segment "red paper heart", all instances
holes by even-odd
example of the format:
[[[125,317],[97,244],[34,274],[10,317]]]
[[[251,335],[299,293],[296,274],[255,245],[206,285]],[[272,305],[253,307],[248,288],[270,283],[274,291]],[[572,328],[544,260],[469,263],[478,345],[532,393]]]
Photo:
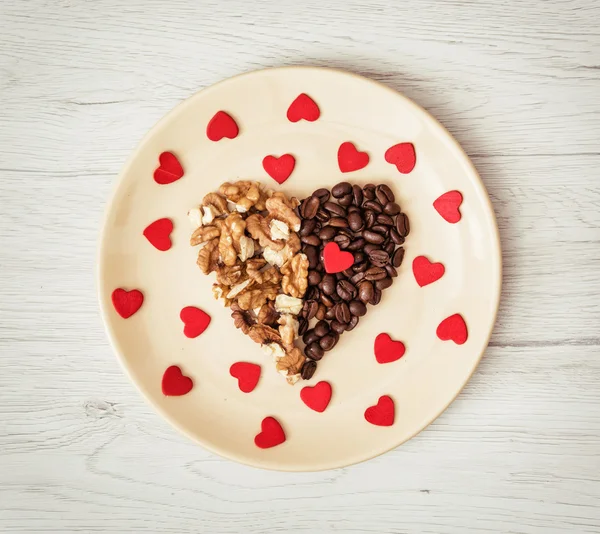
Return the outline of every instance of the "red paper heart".
[[[336,242],[331,241],[325,245],[322,255],[323,255],[323,262],[326,272],[331,274],[341,272],[351,267],[354,262],[354,257],[352,253],[341,250]]]
[[[236,362],[230,366],[230,375],[233,377],[238,379],[238,386],[241,391],[245,393],[253,392],[259,380],[261,373],[261,366],[253,363],[245,362]]]
[[[413,143],[405,142],[391,146],[385,153],[385,160],[389,163],[395,165],[398,171],[403,174],[408,174],[413,170],[416,164],[416,153]]]
[[[111,297],[114,308],[120,316],[126,319],[130,317],[137,312],[142,305],[144,298],[143,294],[138,290],[134,290],[128,291],[121,288],[117,288],[113,292]]]
[[[466,324],[463,318],[460,314],[454,314],[443,320],[438,326],[436,332],[438,338],[444,341],[451,340],[460,345],[464,344],[468,338],[468,332]]]
[[[405,353],[405,345],[400,341],[395,341],[386,333],[381,333],[375,338],[374,347],[374,351],[377,362],[382,364],[396,361],[402,357]]]
[[[260,448],[265,449],[273,447],[285,442],[286,438],[283,428],[275,418],[271,417],[267,417],[262,421],[261,428],[261,432],[255,436],[255,444]]]
[[[320,112],[319,108],[312,98],[303,93],[296,98],[288,108],[287,115],[288,120],[295,123],[302,119],[312,122],[316,121],[320,116]]]
[[[453,224],[459,222],[461,219],[461,214],[459,209],[463,200],[462,194],[458,191],[454,190],[443,194],[439,198],[434,201],[433,205],[437,212],[448,222]]]
[[[395,416],[395,408],[393,400],[389,396],[385,395],[380,397],[377,404],[368,408],[367,409],[364,414],[365,419],[371,424],[379,426],[389,426],[393,425]]]
[[[212,141],[218,141],[225,137],[231,139],[237,137],[239,130],[237,123],[229,114],[223,111],[218,111],[208,123],[206,133],[208,138]]]
[[[295,158],[290,154],[284,154],[278,158],[271,155],[266,156],[263,160],[263,167],[268,174],[278,183],[281,184],[287,180],[293,171],[295,164]]]
[[[180,313],[180,318],[184,324],[184,335],[189,338],[193,338],[197,337],[205,331],[211,321],[211,317],[204,311],[196,307],[189,306],[183,308]]]
[[[170,249],[172,245],[170,234],[173,229],[173,224],[171,220],[167,218],[161,218],[152,223],[144,229],[143,234],[154,247],[161,251],[165,251]]]
[[[349,142],[343,142],[338,149],[338,164],[341,172],[345,173],[355,171],[366,167],[369,162],[369,155],[365,152],[358,151],[353,143]]]
[[[193,383],[192,379],[184,375],[178,366],[173,365],[173,366],[168,367],[164,373],[162,380],[162,391],[165,396],[181,396],[186,394],[193,389]]]
[[[184,170],[176,156],[170,152],[162,152],[159,157],[159,167],[154,172],[154,179],[156,183],[163,185],[169,184],[181,178],[184,174]]]
[[[424,256],[418,256],[413,261],[412,267],[414,276],[416,281],[421,288],[440,279],[445,274],[445,266],[441,263],[432,263]]]
[[[302,389],[300,393],[301,400],[311,409],[320,413],[324,412],[328,405],[331,399],[332,393],[331,385],[327,381],[322,381],[313,386],[307,386]]]

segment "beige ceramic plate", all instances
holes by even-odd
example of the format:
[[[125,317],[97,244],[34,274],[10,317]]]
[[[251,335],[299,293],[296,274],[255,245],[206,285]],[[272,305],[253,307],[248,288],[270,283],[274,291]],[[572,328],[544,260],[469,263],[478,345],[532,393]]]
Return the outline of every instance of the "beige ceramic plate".
[[[173,110],[151,130],[125,166],[107,216],[100,250],[99,287],[102,312],[114,347],[131,379],[165,418],[209,450],[238,461],[265,468],[296,471],[329,469],[362,461],[396,447],[422,430],[450,404],[475,370],[491,335],[500,296],[501,260],[497,228],[488,196],[471,162],[448,132],[422,109],[398,93],[371,80],[340,71],[315,68],[282,68],[253,72],[232,78],[198,93]],[[188,245],[191,229],[185,213],[224,181],[257,178],[269,186],[302,198],[317,188],[343,181],[389,183],[412,224],[404,262],[394,285],[385,291],[380,306],[371,307],[356,329],[343,335],[335,349],[324,357],[311,384],[327,379],[333,386],[332,402],[323,414],[308,409],[300,399],[301,382],[291,387],[278,375],[259,347],[233,327],[229,312],[212,298],[211,287],[214,275],[204,276],[195,265],[197,251]],[[160,380],[167,366],[178,364],[196,383],[191,393],[180,397],[163,397]],[[145,296],[143,307],[129,319],[121,319],[111,305],[111,293],[117,287],[141,289]],[[401,360],[384,365],[376,363],[373,352],[374,337],[383,331],[404,342],[408,350]],[[262,378],[253,393],[242,393],[228,371],[231,364],[241,360],[263,364]],[[383,158],[388,146],[407,140],[416,146],[417,164],[411,174],[403,175]],[[280,187],[261,168],[264,155],[292,153],[297,161],[293,175]],[[158,252],[141,234],[150,222],[168,216],[175,224],[172,249]],[[185,306],[199,306],[213,317],[209,328],[195,340],[184,337],[179,312]],[[218,110],[225,110],[238,120],[239,137],[213,142],[206,138],[206,124]],[[444,278],[423,288],[417,285],[411,269],[413,259],[421,254],[446,265]],[[347,140],[371,155],[368,167],[342,175],[337,165],[337,148]],[[160,152],[177,153],[186,175],[170,185],[159,185],[152,180]],[[436,338],[436,329],[441,319],[459,312],[468,324],[469,338],[463,346]],[[264,451],[253,444],[265,416],[276,416],[288,435],[286,443]],[[434,200],[449,190],[459,190],[464,197],[461,222],[449,225],[432,207]],[[285,116],[289,105],[302,92],[315,99],[322,113],[318,121],[290,123]],[[393,427],[379,427],[369,424],[362,414],[384,394],[394,398],[396,413]]]

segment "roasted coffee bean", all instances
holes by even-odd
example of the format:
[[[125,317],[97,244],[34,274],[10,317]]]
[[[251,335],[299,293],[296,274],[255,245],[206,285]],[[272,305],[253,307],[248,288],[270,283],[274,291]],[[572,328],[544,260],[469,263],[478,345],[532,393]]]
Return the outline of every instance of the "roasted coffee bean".
[[[387,277],[380,280],[376,281],[375,285],[377,289],[382,291],[390,287],[393,283],[393,279],[391,277]],[[386,273],[387,275],[387,270]]]
[[[313,233],[314,232],[317,225],[318,221],[314,219],[304,219],[302,222],[301,228],[299,232],[300,237],[301,236],[307,236]]]
[[[364,211],[364,215],[365,227],[368,228],[372,227],[375,224],[376,220],[376,214],[373,210],[368,209]]]
[[[354,206],[360,207],[362,205],[363,199],[363,192],[360,186],[356,185],[352,185],[353,201]]]
[[[375,289],[373,298],[371,302],[371,304],[375,305],[379,304],[382,295],[382,291],[378,289]]]
[[[355,212],[361,212],[361,208],[358,208],[360,207],[354,205],[350,205],[347,209],[348,214]]]
[[[308,326],[308,320],[303,318],[302,318],[298,320],[299,324],[298,331],[299,336],[303,336],[304,334],[307,330]]]
[[[320,296],[320,299],[321,303],[322,303],[329,308],[334,306],[334,301],[328,296],[322,293]]]
[[[329,332],[329,326],[327,322],[323,320],[321,320],[315,325],[314,330],[315,334],[320,337],[322,337],[325,335]]]
[[[374,266],[380,267],[384,267],[390,260],[389,254],[384,250],[373,250],[369,255],[369,259]]]
[[[347,207],[351,205],[353,201],[353,195],[350,193],[338,199],[339,204],[345,207]]]
[[[357,316],[352,316],[351,320],[349,322],[346,326],[346,331],[350,331],[354,329],[357,325],[359,321],[359,317]]]
[[[361,262],[365,261],[366,257],[365,253],[361,251],[358,251],[353,253],[354,260],[354,264],[363,263]]]
[[[307,307],[306,316],[306,320],[309,321],[316,316],[319,306],[318,302],[315,300],[310,300],[305,302],[305,306],[308,305]]]
[[[401,247],[394,252],[392,259],[392,263],[394,267],[398,268],[402,263],[404,255],[404,249]]]
[[[342,280],[337,283],[336,290],[338,295],[344,300],[349,301],[354,299],[356,295],[356,288],[350,281],[346,280]]]
[[[338,217],[334,217],[330,219],[329,224],[331,226],[337,228],[344,228],[348,226],[348,222],[346,218]]]
[[[346,327],[346,325],[334,319],[334,320],[331,321],[330,326],[331,330],[339,335],[340,335],[345,331]]]
[[[352,273],[356,273],[363,272],[367,270],[369,266],[369,264],[367,261],[363,261],[363,262],[353,265],[352,269]],[[353,276],[353,275],[354,274],[350,275]]]
[[[393,254],[395,247],[395,245],[393,241],[389,240],[388,242],[384,244],[383,248],[390,256]]]
[[[332,240],[335,237],[336,233],[336,229],[330,226],[326,226],[319,231],[318,235],[321,240],[326,241]]]
[[[336,279],[336,281],[345,280],[347,277],[342,273],[344,272],[337,272],[339,273],[335,273],[334,275]]]
[[[326,210],[334,216],[345,217],[347,213],[345,208],[334,202],[328,202],[324,203],[323,208]]]
[[[405,238],[400,235],[394,227],[390,231],[390,235],[391,239],[396,245],[400,245],[404,243],[405,239]]]
[[[359,300],[352,300],[349,305],[349,309],[352,315],[361,317],[365,315],[367,312],[367,308],[365,304],[361,301]]]
[[[315,332],[314,329],[311,329],[306,331],[302,338],[304,343],[307,345],[315,341],[318,341],[319,337]]]
[[[381,248],[377,245],[372,243],[368,243],[363,247],[363,251],[365,254],[369,254],[371,251]]]
[[[317,320],[322,320],[325,318],[325,314],[327,310],[326,306],[321,303],[318,304],[318,309],[316,314],[315,317]]]
[[[336,316],[335,311],[335,307],[330,307],[332,308],[328,308],[325,315],[325,319],[330,320],[335,319]]]
[[[349,237],[343,234],[342,234],[335,236],[334,240],[338,245],[340,249],[346,249],[350,243],[351,241]]]
[[[402,237],[406,237],[410,231],[410,227],[408,218],[405,213],[401,213],[397,215],[396,224],[396,228],[398,232]]]
[[[348,251],[358,251],[364,247],[366,242],[365,242],[364,238],[358,238],[351,242],[351,243],[347,248]]]
[[[347,324],[350,320],[352,316],[349,309],[347,302],[341,302],[336,305],[336,310],[335,315],[337,320],[342,323]]]
[[[307,245],[303,250],[308,259],[309,263],[309,269],[315,269],[319,263],[319,253],[317,248],[313,246]]]
[[[390,187],[385,184],[381,184],[376,187],[376,196],[380,203],[384,206],[389,202],[395,202],[395,198],[394,194],[390,188]]]
[[[302,203],[301,211],[301,215],[303,219],[313,219],[316,215],[320,205],[318,197],[311,196]]]
[[[362,280],[358,285],[358,297],[363,303],[367,303],[371,301],[373,297],[374,292],[374,288],[372,283],[367,280]]]
[[[374,184],[368,184],[363,187],[363,191],[364,197],[368,200],[372,200],[376,197],[375,193],[376,187]]]
[[[384,207],[384,213],[390,216],[393,216],[398,214],[401,210],[400,206],[397,203],[393,202],[388,202]]]
[[[314,286],[309,286],[306,291],[304,297],[308,300],[318,300],[320,297],[320,291],[318,287]]]
[[[304,363],[301,370],[301,375],[302,379],[306,380],[310,380],[316,371],[317,365],[316,361],[308,360],[304,362]]]
[[[323,277],[319,286],[324,294],[329,295],[333,294],[335,291],[336,283],[336,279],[334,275],[328,273]]]
[[[314,341],[307,346],[304,351],[307,356],[312,359],[318,361],[323,357],[324,353],[323,349],[322,349],[317,341]]]
[[[330,197],[330,193],[328,189],[324,188],[322,188],[315,190],[312,194],[312,196],[317,197],[319,200],[321,204],[322,204],[328,201]]]
[[[357,272],[349,279],[355,286],[365,278],[365,276],[364,272]]]
[[[354,272],[352,268],[350,268],[343,271],[341,272],[344,274],[345,278],[350,278],[352,275],[353,277]]]
[[[348,215],[347,219],[349,227],[354,231],[357,232],[363,229],[365,223],[359,212],[353,212]]]
[[[307,278],[309,286],[316,286],[321,282],[322,278],[321,274],[318,271],[314,270],[309,270]]]
[[[393,278],[398,276],[398,273],[396,269],[391,264],[387,264],[385,267],[386,271],[388,275],[389,276]]]
[[[381,244],[385,240],[384,236],[370,229],[366,230],[362,230],[362,237],[369,243],[371,243],[377,245]]]
[[[334,198],[339,198],[349,193],[351,193],[352,189],[352,185],[347,182],[341,182],[337,184],[330,190]]]
[[[328,221],[330,217],[329,213],[325,210],[320,208],[316,215],[316,218],[319,222],[324,223]]]
[[[326,334],[319,342],[320,347],[325,351],[330,351],[336,345],[337,341],[336,337],[337,336],[332,333],[328,334]]]
[[[363,207],[369,210],[373,211],[377,213],[382,213],[383,209],[381,205],[377,202],[373,200],[369,200],[369,201],[364,202]]]
[[[381,224],[376,224],[370,228],[370,230],[378,233],[384,236],[388,236],[386,235],[388,234],[390,229],[386,226]]]
[[[310,245],[317,247],[321,246],[321,241],[317,235],[313,234],[305,236],[301,236],[301,242]]]
[[[388,215],[382,214],[378,214],[376,218],[376,222],[383,225],[388,226],[393,226],[394,224],[394,220]]]
[[[365,279],[371,281],[376,281],[385,278],[387,274],[384,268],[378,267],[371,267],[366,271],[365,275]]]

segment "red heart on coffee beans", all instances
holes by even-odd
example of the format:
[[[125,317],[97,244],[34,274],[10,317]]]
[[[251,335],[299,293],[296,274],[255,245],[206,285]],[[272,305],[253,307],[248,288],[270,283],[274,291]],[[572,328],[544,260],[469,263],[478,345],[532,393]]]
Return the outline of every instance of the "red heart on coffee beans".
[[[192,379],[184,375],[178,366],[173,365],[173,366],[168,367],[164,373],[162,380],[162,391],[165,396],[181,396],[190,392],[193,388],[193,383]]]
[[[173,229],[173,224],[171,220],[167,218],[162,218],[153,222],[144,229],[143,234],[152,245],[157,249],[161,251],[166,251],[170,249],[172,245],[170,235]]]
[[[286,437],[283,429],[279,422],[274,417],[266,417],[261,424],[261,432],[255,436],[255,443],[259,448],[266,449],[282,444],[286,439]]]
[[[289,178],[295,166],[295,158],[290,154],[285,154],[279,157],[277,157],[270,155],[266,156],[263,160],[263,167],[265,170],[277,183],[282,184]]]
[[[128,291],[121,288],[116,288],[111,295],[112,302],[115,309],[120,316],[126,319],[130,317],[137,312],[142,305],[144,298],[143,294],[137,289]]]
[[[418,256],[413,261],[412,267],[414,276],[416,281],[421,288],[440,279],[445,274],[445,268],[443,264],[430,262],[425,256]]]
[[[365,419],[370,423],[377,426],[389,426],[393,425],[395,416],[395,408],[393,400],[389,396],[385,395],[380,397],[378,403],[374,406],[368,407],[364,414]]]
[[[295,123],[303,119],[310,122],[316,121],[320,116],[320,112],[319,108],[312,98],[303,92],[292,102],[287,111],[287,117],[289,121]]]
[[[181,178],[184,174],[184,170],[176,156],[170,152],[162,152],[159,157],[159,167],[154,172],[154,178],[155,182],[161,185],[169,184]]]
[[[405,353],[405,345],[400,341],[395,341],[386,333],[381,333],[375,338],[374,347],[374,351],[377,362],[382,364],[396,361],[402,357]]]
[[[183,307],[180,313],[180,318],[184,324],[184,335],[189,338],[193,338],[197,337],[205,331],[211,321],[211,317],[204,311],[194,306]]]
[[[224,138],[232,139],[238,136],[239,130],[237,123],[229,114],[223,111],[218,111],[208,123],[206,133],[208,138],[212,141],[218,141]]]
[[[332,241],[332,242],[327,243],[323,249],[323,262],[326,272],[332,274],[344,271],[352,266],[354,262],[354,257],[352,253],[344,251],[341,251],[338,244]]]
[[[365,152],[358,151],[354,144],[350,142],[343,142],[338,149],[338,164],[341,172],[345,173],[359,170],[367,166],[369,162],[369,155]]]
[[[460,314],[455,314],[448,317],[439,324],[436,331],[437,337],[443,341],[451,340],[460,345],[464,344],[468,338],[468,333],[466,324],[463,318]]]
[[[385,152],[385,160],[389,163],[395,165],[398,171],[403,174],[408,174],[413,170],[416,164],[416,153],[413,143],[405,142],[394,145]]]
[[[461,214],[459,209],[464,198],[460,192],[455,190],[456,191],[450,191],[442,195],[434,201],[433,205],[437,212],[448,222],[454,224],[461,220]]]
[[[330,384],[326,381],[322,381],[313,386],[307,386],[302,389],[300,393],[301,400],[311,409],[320,413],[324,412],[330,402],[332,394],[332,389]]]
[[[241,391],[245,393],[248,393],[253,391],[257,385],[261,374],[261,366],[257,364],[246,362],[236,362],[230,366],[230,375],[233,377],[238,379],[238,386]]]

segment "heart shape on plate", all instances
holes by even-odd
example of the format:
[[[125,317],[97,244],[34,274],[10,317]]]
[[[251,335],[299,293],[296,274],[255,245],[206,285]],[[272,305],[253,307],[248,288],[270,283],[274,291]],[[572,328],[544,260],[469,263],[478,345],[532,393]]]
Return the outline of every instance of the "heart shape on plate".
[[[289,121],[295,123],[303,119],[310,122],[316,121],[320,116],[320,112],[319,108],[313,99],[305,93],[301,93],[292,103],[287,110],[287,117]]]
[[[132,316],[139,310],[143,303],[144,299],[143,293],[136,289],[128,291],[121,288],[116,288],[111,295],[112,302],[115,309],[120,316],[126,319]]]
[[[313,386],[307,386],[302,389],[300,393],[301,400],[310,408],[315,411],[321,413],[325,411],[331,399],[332,393],[331,385],[327,381],[322,381]]]
[[[395,406],[391,397],[385,395],[380,397],[377,404],[368,408],[367,409],[364,414],[365,419],[370,423],[377,426],[392,426],[395,418]]]
[[[289,178],[293,171],[295,166],[295,159],[293,155],[289,154],[285,154],[279,157],[271,155],[266,156],[263,160],[263,167],[265,170],[277,183],[282,184]]]
[[[415,279],[419,286],[423,287],[432,283],[440,279],[445,274],[445,268],[443,264],[430,262],[425,256],[418,256],[413,261],[412,268]]]
[[[346,173],[359,170],[367,166],[369,162],[369,155],[365,152],[359,151],[352,142],[343,142],[338,149],[338,164],[341,172]]]
[[[460,207],[463,201],[463,195],[458,191],[450,191],[443,194],[434,201],[433,205],[437,212],[449,223],[454,224],[461,220],[461,216]]]
[[[162,218],[153,222],[144,229],[143,234],[152,245],[157,249],[161,251],[166,251],[170,249],[172,245],[170,235],[173,229],[173,224],[171,220],[167,218]]]
[[[403,174],[408,174],[413,170],[416,164],[416,153],[413,143],[405,142],[391,146],[385,153],[385,160],[389,163],[395,165],[398,171]]]
[[[184,324],[184,335],[189,338],[195,338],[204,332],[211,322],[211,318],[205,311],[193,306],[187,306],[182,309],[180,313],[180,318]]]
[[[460,314],[454,314],[443,320],[437,327],[436,333],[439,339],[443,341],[451,340],[460,345],[464,344],[468,338],[468,332],[466,324],[463,318]]]
[[[261,366],[257,364],[246,362],[236,362],[230,366],[230,375],[233,377],[238,379],[238,386],[241,391],[245,393],[248,393],[253,391],[257,385],[261,374]]]
[[[323,249],[323,262],[326,272],[333,274],[341,272],[352,267],[354,260],[354,256],[349,252],[341,251],[338,244],[335,242],[328,242]]]
[[[382,364],[397,361],[405,354],[405,345],[400,341],[395,341],[386,333],[381,333],[375,338],[374,347],[374,351],[377,362]]]
[[[165,396],[181,396],[190,392],[193,388],[193,382],[191,378],[184,375],[179,367],[175,365],[172,365],[165,370],[162,380],[162,391]]]
[[[159,167],[154,172],[154,178],[155,182],[161,185],[169,184],[180,179],[184,174],[183,168],[176,156],[170,152],[162,152],[159,157]]]
[[[280,423],[274,417],[265,417],[261,424],[261,432],[255,436],[255,442],[256,446],[263,449],[272,448],[285,442],[286,438],[284,431]]]
[[[235,120],[227,113],[221,110],[216,113],[208,123],[206,133],[208,138],[212,141],[218,141],[224,138],[234,139],[239,134],[239,128]]]

